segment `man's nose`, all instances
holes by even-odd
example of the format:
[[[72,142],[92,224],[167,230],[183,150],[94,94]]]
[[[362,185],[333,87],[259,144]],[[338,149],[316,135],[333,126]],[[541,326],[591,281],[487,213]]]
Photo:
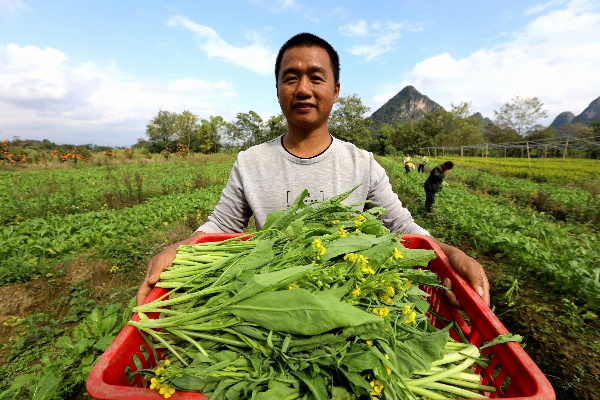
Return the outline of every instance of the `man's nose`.
[[[299,79],[295,95],[301,97],[303,97],[310,96],[311,92],[311,88],[310,81],[307,77],[303,77]]]

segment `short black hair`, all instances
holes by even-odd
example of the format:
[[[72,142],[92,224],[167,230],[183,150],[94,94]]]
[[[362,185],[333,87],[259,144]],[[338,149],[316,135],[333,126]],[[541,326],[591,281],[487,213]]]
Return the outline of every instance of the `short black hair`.
[[[448,161],[444,162],[444,164],[448,169],[452,169],[454,166],[453,162],[451,161]]]
[[[317,46],[326,50],[329,56],[334,75],[335,84],[339,82],[340,70],[340,65],[338,53],[336,51],[327,41],[313,34],[304,32],[297,34],[285,42],[280,49],[277,56],[275,66],[275,71],[276,85],[277,87],[278,76],[280,69],[283,56],[285,51],[291,48],[304,46],[308,47]]]

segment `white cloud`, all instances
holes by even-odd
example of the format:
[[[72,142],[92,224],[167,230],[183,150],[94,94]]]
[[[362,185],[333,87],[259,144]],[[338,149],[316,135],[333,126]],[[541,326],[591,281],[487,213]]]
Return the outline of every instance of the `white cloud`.
[[[396,43],[402,38],[402,32],[407,30],[412,31],[419,30],[419,27],[410,25],[391,22],[376,22],[370,24],[363,20],[359,20],[356,24],[347,24],[339,27],[340,33],[348,37],[359,38],[362,42],[369,41],[368,43],[364,43],[358,44],[348,49],[350,53],[364,58],[365,61],[372,61],[376,60],[384,54],[394,50]]]
[[[357,36],[366,36],[369,32],[369,28],[367,22],[362,19],[355,24],[347,24],[340,27],[340,32],[345,35],[350,37]]]
[[[302,7],[293,0],[250,0],[250,3],[254,4],[276,14],[291,11],[296,11]]]
[[[524,15],[528,15],[537,14],[541,13],[549,9],[563,4],[565,2],[561,0],[552,0],[552,1],[534,6],[530,8],[525,11]]]
[[[228,43],[223,39],[219,35],[213,28],[195,23],[185,16],[179,15],[170,18],[167,23],[168,26],[180,26],[194,33],[199,40],[199,48],[212,58],[216,58],[239,67],[248,69],[259,74],[272,74],[275,61],[276,54],[269,49],[262,41],[259,35],[255,32],[248,34],[246,38],[253,43],[244,47],[236,47]]]
[[[542,122],[548,124],[561,112],[570,111],[577,115],[583,111],[589,103],[600,95],[600,4],[580,0],[571,2],[562,9],[554,10],[536,18],[523,29],[512,34],[512,39],[489,48],[481,49],[464,58],[456,59],[449,54],[441,54],[424,60],[413,67],[400,84],[389,87],[373,98],[374,111],[406,85],[413,85],[422,93],[446,108],[464,101],[471,102],[473,110],[482,112],[483,116],[493,117],[493,111],[497,110],[517,93],[527,97],[537,96],[544,104],[549,113],[548,119]]]
[[[58,143],[64,142],[76,144],[94,143],[103,145],[128,146],[134,144],[139,137],[144,137],[145,126],[160,108],[177,112],[188,110],[204,118],[213,115],[224,115],[228,113],[225,105],[219,105],[236,96],[230,83],[225,81],[208,81],[186,78],[169,81],[137,78],[123,73],[113,60],[101,65],[91,62],[75,66],[70,65],[67,56],[59,50],[51,48],[41,49],[35,46],[18,47],[15,43],[0,47],[0,130],[3,138],[18,136],[29,139],[51,138]]]
[[[29,8],[25,2],[21,0],[0,0],[0,22],[8,20],[18,15],[21,10],[25,10]]]

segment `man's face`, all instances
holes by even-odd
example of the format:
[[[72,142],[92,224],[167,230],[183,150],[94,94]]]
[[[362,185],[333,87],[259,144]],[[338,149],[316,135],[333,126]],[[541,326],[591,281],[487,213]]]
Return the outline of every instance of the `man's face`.
[[[287,119],[290,130],[297,129],[304,131],[311,131],[321,128],[326,128],[329,115],[339,95],[340,85],[335,82],[334,75],[329,56],[326,50],[317,46],[303,46],[287,49],[282,58],[277,87],[277,96],[283,113]]]

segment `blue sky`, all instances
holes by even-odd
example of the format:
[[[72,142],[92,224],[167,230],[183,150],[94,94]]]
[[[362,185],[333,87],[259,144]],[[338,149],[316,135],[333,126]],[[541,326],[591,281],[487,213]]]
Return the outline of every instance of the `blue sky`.
[[[275,95],[273,68],[276,53],[285,40],[299,32],[312,32],[331,42],[341,57],[341,95],[356,94],[373,112],[408,84],[447,109],[462,102],[471,102],[471,110],[493,119],[493,113],[516,94],[539,98],[550,116],[540,123],[549,124],[560,112],[570,111],[577,115],[600,95],[600,2],[596,0],[552,1],[512,0],[497,1],[395,0],[386,1],[296,0],[199,1],[105,0],[0,0],[0,139],[48,139],[58,143],[130,146],[145,135],[145,126],[161,109],[177,112],[188,110],[204,119],[217,114],[232,122],[238,112],[255,111],[265,118],[280,112]]]

